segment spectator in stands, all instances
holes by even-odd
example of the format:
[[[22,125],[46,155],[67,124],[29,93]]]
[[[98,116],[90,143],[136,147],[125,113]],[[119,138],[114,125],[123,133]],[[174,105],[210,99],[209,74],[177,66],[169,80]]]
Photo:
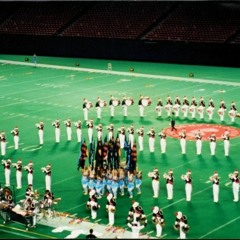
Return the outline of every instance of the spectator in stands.
[[[91,229],[90,228],[89,233],[90,234],[86,235],[86,239],[90,239],[97,238],[93,233],[93,229]]]

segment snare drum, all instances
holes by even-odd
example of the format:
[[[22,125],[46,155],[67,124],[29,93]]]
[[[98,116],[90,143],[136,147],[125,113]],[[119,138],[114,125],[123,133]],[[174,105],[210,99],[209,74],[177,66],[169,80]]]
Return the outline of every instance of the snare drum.
[[[221,107],[218,111],[218,115],[220,116],[224,115],[224,109],[222,108]]]
[[[197,108],[197,112],[200,114],[204,112],[203,111],[204,107],[202,106],[201,106]]]
[[[186,112],[188,110],[188,106],[187,105],[183,105],[181,109],[183,111],[181,112]]]
[[[149,98],[151,97],[144,97],[142,100],[142,106],[146,107],[144,106],[150,106],[152,102],[153,101]]]
[[[196,109],[197,108],[193,105],[191,106],[190,106],[189,110],[190,112],[194,112]]]
[[[132,98],[128,98],[130,99],[126,99],[126,105],[129,106],[133,105],[134,102]]]
[[[99,105],[100,105],[101,108],[107,106],[107,105],[106,101],[102,101],[104,100],[100,101]]]
[[[228,113],[230,117],[235,117],[236,115],[236,111],[234,110],[230,110]]]
[[[120,100],[116,99],[115,98],[112,102],[112,105],[115,106],[119,106],[120,104]]]
[[[207,113],[207,114],[211,115],[213,112],[213,108],[212,107],[208,107],[206,111]]]
[[[175,104],[173,107],[173,109],[175,112],[179,111],[180,105],[179,104]]]
[[[171,105],[169,104],[165,105],[164,107],[167,112],[171,110]]]
[[[93,107],[93,106],[92,102],[87,102],[86,104],[86,108],[89,109]]]

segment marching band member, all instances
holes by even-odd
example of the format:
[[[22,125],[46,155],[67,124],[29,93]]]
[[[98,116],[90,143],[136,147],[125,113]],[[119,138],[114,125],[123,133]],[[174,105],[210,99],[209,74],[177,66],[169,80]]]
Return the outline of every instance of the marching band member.
[[[212,156],[216,155],[215,154],[216,146],[216,136],[213,132],[209,137],[210,143],[210,151]]]
[[[107,196],[107,199],[106,210],[108,213],[108,218],[109,222],[108,224],[109,226],[113,226],[115,221],[115,216],[116,206],[116,202],[112,194],[110,192]]]
[[[49,190],[51,193],[51,164],[48,164],[46,167],[42,167],[41,170],[45,175],[45,182],[46,190]]]
[[[135,183],[135,187],[138,195],[141,194],[141,187],[140,189],[142,182],[142,171],[137,170],[135,174],[135,181],[134,179]]]
[[[187,97],[185,96],[184,95],[183,102],[182,111],[184,115],[182,116],[185,118],[186,118],[188,113],[189,107],[189,102]]]
[[[189,107],[189,111],[190,111],[192,115],[192,119],[195,119],[196,113],[197,103],[195,97],[192,97],[190,109]]]
[[[219,178],[218,173],[216,170],[213,175],[209,178],[210,180],[213,184],[213,200],[216,204],[219,200],[219,186],[220,176]]]
[[[184,175],[181,175],[181,179],[185,181],[186,184],[185,185],[186,201],[191,201],[192,187],[192,181],[191,174],[191,170],[187,170],[189,171]]]
[[[132,229],[132,233],[131,237],[135,239],[139,238],[140,232],[140,230],[144,228],[144,225],[140,225],[140,222],[134,222],[126,224],[128,225],[128,227]]]
[[[77,140],[79,143],[82,141],[82,123],[79,119],[76,123],[75,121],[75,124],[74,124],[76,128]]]
[[[97,99],[97,101],[95,105],[96,110],[97,114],[97,118],[100,119],[101,119],[101,112],[102,110],[100,104],[101,100],[99,96]]]
[[[14,143],[14,147],[16,151],[19,147],[19,131],[18,127],[15,127],[12,131],[11,129],[11,134],[13,134]]]
[[[28,186],[25,192],[25,194],[26,200],[31,199],[33,199],[34,196],[33,187],[31,184],[28,184]]]
[[[207,110],[207,113],[209,117],[209,120],[212,120],[213,115],[215,106],[214,105],[213,99],[211,98],[210,97],[209,102]]]
[[[180,143],[182,154],[186,154],[186,132],[184,128],[179,134],[180,139]]]
[[[37,217],[36,210],[36,205],[33,199],[29,198],[28,198],[26,202],[26,205],[25,209],[28,213],[30,217],[30,221],[31,225],[32,228],[36,228],[36,221]]]
[[[97,137],[98,141],[102,140],[102,133],[103,135],[102,130],[102,124],[98,124],[98,126],[96,126],[97,133]]]
[[[91,210],[91,217],[92,219],[96,219],[97,215],[97,212],[100,207],[100,205],[98,204],[95,190],[91,190],[89,193],[89,200],[87,202],[87,208]]]
[[[177,133],[177,129],[175,127],[175,114],[176,113],[172,112],[172,116],[171,114],[170,119],[171,131],[175,130]]]
[[[198,110],[199,116],[200,114],[200,119],[203,120],[204,118],[204,112],[205,106],[205,102],[203,97],[200,97],[199,105]]]
[[[129,134],[129,143],[132,149],[134,142],[134,127],[132,124],[129,129],[128,127],[128,130],[127,130]]]
[[[173,171],[171,169],[167,172],[169,173],[164,173],[163,176],[164,179],[166,179],[166,184],[167,194],[167,198],[168,200],[172,200],[173,198]]]
[[[109,124],[111,125],[107,126],[108,134],[108,141],[112,140],[114,137],[114,124]]]
[[[154,192],[153,198],[158,198],[160,186],[159,177],[159,173],[157,168],[154,168],[153,172],[149,172],[148,174],[149,175],[147,176],[152,178],[152,182],[153,194]]]
[[[88,194],[88,190],[89,176],[89,170],[87,166],[83,166],[85,167],[82,169],[82,177],[81,181],[84,195],[87,195]]]
[[[1,144],[0,142],[1,148],[1,155],[4,156],[5,156],[6,152],[6,138],[5,131],[2,131],[0,134],[0,138]]]
[[[124,148],[125,140],[125,126],[123,125],[122,127],[118,129],[119,137],[120,144],[120,148],[123,149]]]
[[[162,229],[165,224],[165,220],[164,218],[163,211],[156,206],[153,207],[152,216],[152,221],[154,225],[155,223],[156,229],[156,237],[160,238],[162,235]]]
[[[165,109],[167,113],[167,116],[170,117],[173,103],[172,104],[172,100],[170,96],[168,95],[166,102]]]
[[[87,121],[88,121],[88,113],[87,100],[85,97],[83,100],[83,108],[84,120]]]
[[[33,185],[33,165],[32,161],[30,161],[27,166],[22,167],[24,168],[24,171],[25,169],[28,173],[27,175],[28,185]]]
[[[93,120],[92,119],[88,121],[87,122],[88,133],[89,143],[91,143],[93,139],[93,126],[94,128],[93,124]]]
[[[155,131],[153,127],[149,130],[151,131],[148,131],[147,135],[149,136],[149,148],[150,152],[154,152],[155,137]]]
[[[20,159],[16,162],[18,163],[12,163],[12,165],[15,169],[16,167],[16,177],[17,187],[15,188],[20,189],[22,188],[22,168],[23,168],[22,164],[22,160]]]
[[[114,98],[111,94],[109,102],[110,114],[111,117],[114,117],[114,107],[113,102]]]
[[[177,96],[176,96],[173,108],[173,110],[175,113],[176,117],[179,117],[179,112],[181,104],[180,98]]]
[[[182,214],[183,213],[179,211],[175,213],[176,218],[175,222],[174,227],[175,230],[179,230],[179,235],[180,233],[179,239],[186,239],[186,234],[189,230],[190,227],[189,227],[188,223],[187,218],[186,216]]]
[[[238,170],[233,171],[235,172],[229,174],[229,177],[232,182],[232,187],[234,199],[233,201],[236,202],[240,201],[239,200],[239,174]]]
[[[225,131],[223,135],[222,134],[222,138],[224,141],[224,150],[225,156],[229,156],[230,144],[230,138],[229,133],[230,135],[229,131]]]
[[[142,103],[143,97],[141,94],[138,102],[138,105],[139,109],[140,117],[144,117],[144,107]]]
[[[147,219],[141,206],[140,206],[138,202],[134,201],[132,203],[132,207],[130,209],[128,213],[127,222],[127,223],[138,222],[141,224],[143,224],[145,227],[147,224]]]
[[[142,126],[141,128],[136,130],[136,131],[138,135],[138,141],[139,147],[139,151],[143,151],[144,147],[143,146],[143,141],[144,131],[144,127]]]
[[[43,145],[44,141],[43,136],[44,138],[44,123],[41,121],[40,123],[36,123],[35,125],[38,130],[39,142],[40,145]]]
[[[224,122],[224,117],[226,110],[226,106],[224,101],[222,100],[221,99],[220,104],[218,111],[218,115],[219,115],[221,123],[223,120]]]
[[[231,119],[232,124],[234,121],[235,123],[235,119],[237,112],[236,106],[234,101],[232,101],[230,107],[229,115]]]
[[[195,134],[196,144],[197,155],[201,155],[202,145],[202,135],[199,129],[198,132]]]
[[[11,163],[11,159],[7,159],[9,160],[2,160],[2,164],[4,168],[5,176],[5,186],[8,187],[10,186],[10,182],[11,168],[10,170]]]
[[[66,127],[67,137],[67,141],[71,141],[72,136],[71,121],[70,119],[66,119],[68,120],[64,121],[64,123]]]
[[[52,126],[54,126],[55,130],[55,139],[56,143],[59,143],[60,141],[60,121],[61,120],[57,119],[53,122],[52,121]]]
[[[158,98],[158,100],[156,108],[157,114],[158,112],[158,117],[161,117],[162,113],[163,104],[161,98]]]
[[[124,96],[121,105],[122,103],[123,115],[125,117],[127,117],[128,113],[127,112],[127,107],[126,102],[127,98]]]
[[[160,138],[160,145],[161,153],[164,154],[166,153],[166,144],[167,146],[166,139],[166,133],[164,129],[162,129],[162,131],[158,133],[158,135]]]

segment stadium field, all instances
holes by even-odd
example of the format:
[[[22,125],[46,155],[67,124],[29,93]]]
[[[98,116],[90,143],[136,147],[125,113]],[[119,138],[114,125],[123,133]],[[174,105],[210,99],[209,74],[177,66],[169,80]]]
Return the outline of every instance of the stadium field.
[[[81,183],[81,173],[77,170],[80,148],[74,127],[71,141],[67,141],[66,129],[63,122],[69,118],[74,122],[81,120],[83,124],[82,131],[82,136],[88,144],[87,126],[84,121],[82,107],[84,97],[94,104],[99,96],[108,103],[111,95],[121,100],[124,95],[134,98],[134,104],[128,108],[128,117],[123,118],[121,106],[115,107],[115,116],[111,119],[109,107],[103,107],[101,120],[97,120],[95,107],[90,109],[89,118],[94,120],[94,126],[100,123],[103,125],[103,136],[107,135],[106,126],[113,122],[115,130],[114,135],[117,136],[117,129],[123,125],[128,129],[133,123],[135,130],[143,126],[145,130],[144,141],[144,151],[137,154],[137,166],[143,173],[142,194],[138,195],[134,191],[134,197],[130,199],[125,188],[125,195],[117,198],[117,207],[115,217],[115,226],[125,230],[130,231],[126,224],[127,215],[133,200],[138,201],[142,207],[148,218],[148,224],[142,231],[145,236],[155,238],[156,232],[155,227],[151,221],[152,206],[159,206],[163,211],[166,223],[162,233],[162,239],[175,239],[179,237],[179,233],[174,230],[175,212],[180,211],[187,216],[190,230],[187,234],[187,238],[196,239],[240,239],[239,227],[240,221],[240,207],[239,202],[233,202],[232,185],[228,175],[236,169],[240,170],[239,155],[240,140],[239,135],[240,118],[236,118],[233,124],[227,113],[232,101],[236,102],[236,107],[240,109],[240,70],[236,68],[230,68],[207,66],[201,66],[91,59],[61,58],[38,56],[36,68],[32,62],[32,56],[6,55],[0,55],[0,130],[6,132],[7,144],[6,155],[0,159],[11,158],[14,163],[21,157],[24,167],[31,159],[34,164],[34,189],[43,195],[45,188],[45,177],[40,168],[50,163],[52,167],[52,190],[56,198],[62,198],[55,207],[56,212],[66,213],[65,217],[59,217],[58,225],[55,218],[39,222],[36,229],[25,230],[21,224],[13,222],[3,225],[0,218],[0,238],[16,239],[21,238],[68,238],[74,229],[65,225],[75,226],[79,231],[72,238],[84,238],[90,227],[97,229],[105,228],[108,223],[107,214],[105,210],[106,197],[99,199],[100,208],[98,212],[97,222],[90,219],[90,212],[86,208],[87,196],[83,194]],[[167,134],[167,147],[166,154],[161,154],[158,135],[156,136],[154,153],[149,153],[147,132],[154,126],[156,133],[169,128],[169,119],[163,109],[162,117],[158,117],[155,109],[158,97],[162,98],[164,105],[168,94],[174,100],[177,95],[182,99],[186,95],[190,101],[193,96],[198,100],[203,96],[207,104],[210,97],[215,102],[215,111],[213,120],[209,120],[206,112],[202,121],[196,113],[196,119],[184,118],[182,112],[176,120],[176,127],[180,129],[184,125],[186,129],[191,128],[193,132],[201,129],[205,136],[200,157],[196,153],[196,141],[190,138],[187,142],[187,153],[184,157],[181,153],[179,138],[171,133]],[[225,158],[223,140],[218,137],[215,157],[211,156],[208,137],[212,131],[225,131],[227,128],[230,132],[230,156]],[[27,173],[23,171],[23,189],[16,190],[15,168],[11,168],[11,185],[16,203],[24,198],[27,185]],[[158,167],[160,174],[160,191],[159,198],[154,198],[148,171],[152,171],[154,167]],[[192,172],[193,188],[191,203],[185,201],[185,184],[181,177],[189,168]],[[174,196],[172,201],[167,199],[165,179],[161,176],[170,169],[174,171]],[[217,170],[220,177],[220,195],[218,204],[213,202],[212,184],[209,178]],[[140,95],[151,97],[152,105],[145,107],[144,118],[139,117],[138,101]],[[59,117],[61,124],[61,140],[59,144],[55,143],[54,129],[51,123]],[[39,145],[38,135],[35,124],[41,121],[45,122],[43,147]],[[16,125],[20,129],[20,144],[18,150],[14,150],[13,136],[10,132]],[[220,122],[217,110],[222,99],[226,102],[227,110],[224,122]],[[67,217],[84,219],[88,220],[88,225],[76,224],[70,224],[71,220],[65,221]],[[109,233],[98,231],[99,238],[110,238],[116,235]],[[3,166],[0,171],[0,182],[3,188],[5,183]],[[125,162],[125,154],[122,150],[121,162]],[[108,63],[112,63],[112,70],[108,70]],[[125,235],[119,233],[118,237],[122,239]],[[96,140],[97,134],[94,128],[94,139]],[[56,228],[64,226],[61,231]]]

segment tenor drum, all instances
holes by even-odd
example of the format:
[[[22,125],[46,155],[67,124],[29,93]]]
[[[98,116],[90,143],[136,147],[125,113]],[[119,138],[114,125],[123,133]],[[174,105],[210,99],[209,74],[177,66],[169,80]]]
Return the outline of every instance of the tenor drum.
[[[230,117],[235,117],[236,115],[236,111],[234,110],[230,110],[228,114],[229,114]]]
[[[212,114],[213,112],[213,108],[212,107],[208,107],[206,111],[208,115],[209,114]]]
[[[87,102],[86,107],[88,109],[92,108],[93,106],[92,102]]]
[[[173,107],[173,109],[176,113],[178,111],[180,106],[178,105],[180,104],[175,104]]]
[[[188,106],[187,105],[183,105],[181,109],[183,111],[181,112],[186,112],[188,110]]]
[[[134,102],[133,99],[129,98],[131,99],[127,99],[126,101],[126,105],[129,106],[133,105]]]
[[[194,112],[196,108],[193,104],[189,109],[190,112]]]
[[[145,108],[145,106],[150,106],[152,102],[152,100],[148,97],[146,97],[142,99],[142,104]]]
[[[101,106],[99,107],[105,107],[107,105],[106,101],[100,101],[99,105]]]
[[[218,115],[220,116],[224,115],[224,109],[222,108],[221,107],[218,111]]]
[[[169,104],[165,105],[164,107],[167,112],[171,110],[171,105]]]
[[[120,104],[120,100],[116,99],[114,99],[112,103],[113,106],[119,106]]]
[[[204,107],[201,106],[197,108],[197,112],[200,114],[204,112],[203,111]]]

